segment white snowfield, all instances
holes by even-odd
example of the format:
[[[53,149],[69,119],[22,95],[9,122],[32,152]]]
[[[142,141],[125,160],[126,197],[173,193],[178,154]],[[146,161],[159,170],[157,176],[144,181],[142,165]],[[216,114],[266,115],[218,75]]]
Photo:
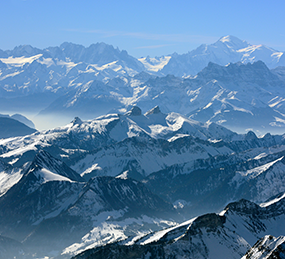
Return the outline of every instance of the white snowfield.
[[[27,63],[29,63],[29,64],[36,60],[38,60],[41,56],[42,58],[42,54],[39,54],[34,56],[28,57],[23,56],[21,57],[15,57],[11,56],[7,58],[0,58],[0,60],[4,63],[8,65],[17,67],[21,67]]]
[[[145,67],[147,71],[154,72],[158,72],[163,69],[164,66],[166,66],[171,58],[171,56],[162,56],[164,57],[160,57],[152,58],[148,57],[137,59],[141,62],[142,62]]]

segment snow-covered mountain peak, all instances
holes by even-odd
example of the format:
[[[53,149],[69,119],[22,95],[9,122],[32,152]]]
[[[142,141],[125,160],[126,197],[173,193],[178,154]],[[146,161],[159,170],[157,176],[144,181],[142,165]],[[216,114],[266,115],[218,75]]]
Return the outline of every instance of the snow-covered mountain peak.
[[[154,138],[170,138],[177,134],[182,134],[191,135],[199,138],[205,140],[209,138],[219,139],[223,136],[224,137],[230,137],[235,134],[221,126],[216,125],[216,126],[213,125],[209,127],[209,124],[204,124],[186,117],[174,112],[166,114],[161,112],[159,106],[156,106],[152,109],[142,115],[140,107],[134,106],[131,110],[124,115],[119,117],[121,122],[120,126],[127,122],[127,129],[125,124],[125,126],[119,129],[118,127],[119,123],[112,131],[112,137],[116,132],[113,130],[122,130],[132,132],[137,135],[140,134],[146,134]]]
[[[249,44],[245,41],[243,41],[236,37],[229,35],[227,36],[221,37],[218,42],[222,42],[223,43],[229,48],[231,48],[236,51],[237,50],[247,47]]]
[[[241,199],[240,201],[231,203],[226,206],[225,211],[227,211],[227,213],[230,211],[235,213],[244,214],[251,214],[255,212],[253,211],[258,211],[260,208],[261,207],[254,203],[245,199]]]
[[[281,236],[284,230],[283,226],[284,216],[284,212],[281,213],[280,217],[276,217],[276,213],[267,214],[268,210],[260,210],[258,214],[253,211],[248,211],[248,214],[236,214],[218,215],[214,213],[209,213],[164,230],[148,234],[143,237],[138,237],[130,242],[124,242],[106,246],[91,250],[81,254],[74,258],[88,258],[88,256],[94,258],[101,258],[103,254],[111,258],[123,258],[127,254],[136,255],[137,258],[151,257],[156,258],[202,258],[206,259],[221,258],[263,259],[284,258],[285,244],[285,237]],[[281,237],[276,238],[271,235],[272,231],[276,235]],[[256,242],[259,238],[260,242]]]
[[[74,125],[81,125],[83,123],[81,119],[79,117],[75,117],[73,121],[71,123]]]
[[[77,118],[67,126],[11,140],[1,141],[1,159],[13,165],[21,159],[27,164],[21,173],[23,178],[5,193],[0,212],[0,227],[6,228],[5,219],[9,218],[3,205],[7,206],[13,216],[16,208],[19,213],[10,223],[11,226],[20,221],[24,211],[28,222],[35,225],[53,217],[52,221],[61,224],[66,221],[68,226],[66,235],[71,235],[70,228],[81,235],[71,240],[68,245],[81,239],[81,243],[74,244],[73,248],[78,251],[116,240],[116,237],[106,241],[102,236],[112,234],[117,229],[118,219],[129,221],[128,216],[132,213],[150,211],[160,213],[157,208],[164,203],[145,189],[153,190],[162,197],[166,197],[171,204],[182,204],[175,210],[183,213],[189,211],[197,216],[203,205],[207,209],[206,213],[216,211],[229,201],[233,201],[249,197],[251,201],[266,202],[274,196],[275,200],[263,207],[245,200],[230,204],[223,213],[217,214],[212,213],[199,217],[172,230],[165,230],[143,237],[147,232],[152,231],[149,224],[143,225],[143,230],[130,226],[131,231],[123,231],[124,238],[130,237],[134,242],[146,244],[151,243],[153,247],[167,242],[169,251],[181,251],[181,257],[187,251],[192,251],[188,258],[241,258],[255,241],[264,235],[265,227],[270,231],[268,221],[275,222],[274,227],[283,222],[284,202],[278,203],[283,196],[275,196],[284,191],[284,139],[280,136],[267,135],[262,138],[257,138],[253,131],[244,136],[233,133],[214,123],[201,123],[174,112],[165,114],[156,106],[143,115],[140,108],[134,106],[128,114],[109,114],[93,120],[83,121]],[[84,176],[87,183],[80,183],[70,176],[76,172]],[[221,249],[229,252],[221,257],[215,253]],[[103,226],[112,226],[102,234],[101,221]],[[88,228],[81,228],[81,218],[83,223],[88,222]],[[201,252],[209,257],[194,256]],[[260,190],[267,194],[260,199]],[[171,210],[170,204],[165,204],[165,208]],[[3,179],[0,173],[0,188]],[[276,236],[280,235],[275,231],[272,235]],[[39,153],[34,158],[34,154],[42,149]],[[241,174],[237,182],[237,174]],[[141,235],[135,239],[133,235]],[[78,217],[75,221],[68,221]],[[269,192],[270,188],[274,193]]]
[[[47,152],[43,150],[40,150],[36,155],[33,161],[27,171],[26,174],[33,173],[38,179],[41,178],[43,182],[44,181],[59,180],[71,181],[71,180],[75,181],[79,181],[81,182],[85,180],[79,176],[81,175],[78,174],[66,165],[60,160],[57,159],[53,157]]]
[[[61,47],[51,47],[44,50],[44,54],[48,57],[52,57],[54,59],[58,59],[61,61],[79,63],[84,63],[88,65],[88,70],[84,69],[83,71],[86,73],[90,73],[92,71],[97,72],[96,69],[103,73],[103,78],[111,78],[115,77],[120,74],[131,74],[133,75],[144,70],[143,68],[143,64],[135,58],[131,56],[124,50],[120,51],[117,47],[116,49],[111,45],[109,45],[103,42],[92,44],[88,47],[85,47],[81,45],[65,42],[59,46]],[[90,70],[90,67],[94,68]]]
[[[230,42],[234,40],[234,39],[238,40],[240,39],[237,39],[237,38],[230,35],[226,35],[228,36],[224,36],[219,39],[219,41],[224,42],[222,43],[226,42]]]
[[[245,64],[255,62],[261,59],[270,68],[284,65],[284,59],[282,59],[283,52],[279,52],[263,45],[252,45],[245,41],[239,39],[233,36],[224,36],[216,42],[212,44],[203,44],[197,48],[185,54],[177,55],[179,54],[172,54],[169,62],[159,71],[165,74],[173,74],[177,76],[186,77],[194,76],[205,67],[206,67],[209,62],[213,62],[223,66],[229,63],[235,63],[240,61]]]

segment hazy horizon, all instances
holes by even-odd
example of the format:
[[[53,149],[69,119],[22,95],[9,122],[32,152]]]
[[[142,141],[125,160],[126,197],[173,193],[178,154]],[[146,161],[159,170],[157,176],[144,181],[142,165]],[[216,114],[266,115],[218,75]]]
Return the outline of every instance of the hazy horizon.
[[[280,51],[285,51],[285,34],[284,30],[285,18],[284,14],[285,2],[281,1],[270,2],[266,1],[213,1],[208,0],[195,2],[183,0],[179,1],[146,1],[142,3],[128,0],[118,1],[64,1],[11,0],[2,2],[1,9],[3,10],[0,21],[5,26],[1,26],[0,34],[6,36],[1,38],[0,49],[4,50],[12,49],[16,46],[28,44],[41,49],[51,46],[57,46],[64,42],[73,42],[87,47],[93,43],[104,42],[122,50],[127,50],[129,54],[137,58],[143,57],[148,55],[152,57],[171,54],[175,52],[182,54],[196,48],[200,45],[213,43],[223,36],[228,35],[233,35],[252,44],[263,44]]]

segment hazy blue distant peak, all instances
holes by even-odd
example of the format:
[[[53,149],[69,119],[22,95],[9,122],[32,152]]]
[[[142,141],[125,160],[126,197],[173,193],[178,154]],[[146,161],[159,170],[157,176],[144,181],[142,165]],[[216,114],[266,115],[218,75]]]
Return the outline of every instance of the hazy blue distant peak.
[[[23,57],[21,56],[30,57],[42,53],[42,50],[39,49],[31,46],[32,45],[19,45],[21,46],[17,46],[11,51],[7,51],[7,52],[9,56],[18,57]]]
[[[222,43],[226,45],[227,47],[232,48],[235,50],[237,50],[248,47],[249,45],[250,44],[245,41],[241,40],[238,38],[234,36],[228,35],[229,36],[224,36],[219,39],[215,44],[220,43]]]
[[[15,114],[10,117],[14,119],[15,119],[31,128],[35,128],[35,126],[33,122],[24,116],[20,114]]]

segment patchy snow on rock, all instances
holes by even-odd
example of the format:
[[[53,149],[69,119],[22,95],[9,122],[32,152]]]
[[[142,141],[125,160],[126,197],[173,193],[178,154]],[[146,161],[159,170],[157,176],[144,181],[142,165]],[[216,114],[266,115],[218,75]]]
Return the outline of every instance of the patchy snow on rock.
[[[127,245],[132,245],[137,239],[149,233],[154,230],[159,229],[166,226],[168,227],[177,223],[168,221],[162,219],[154,218],[144,215],[138,218],[129,218],[122,220],[116,220],[122,216],[122,212],[118,211],[109,211],[101,213],[94,218],[94,228],[88,233],[82,237],[82,242],[73,244],[62,251],[62,255],[67,255],[71,256],[76,255],[88,249],[100,246],[119,241],[126,240],[123,242]],[[147,228],[143,226],[149,226]]]
[[[282,160],[284,158],[282,157],[274,161],[263,165],[247,171],[243,172],[239,171],[235,173],[237,174],[236,177],[232,180],[234,181],[238,179],[242,179],[240,177],[248,179],[252,179],[255,178],[261,174],[266,171],[276,163]]]

